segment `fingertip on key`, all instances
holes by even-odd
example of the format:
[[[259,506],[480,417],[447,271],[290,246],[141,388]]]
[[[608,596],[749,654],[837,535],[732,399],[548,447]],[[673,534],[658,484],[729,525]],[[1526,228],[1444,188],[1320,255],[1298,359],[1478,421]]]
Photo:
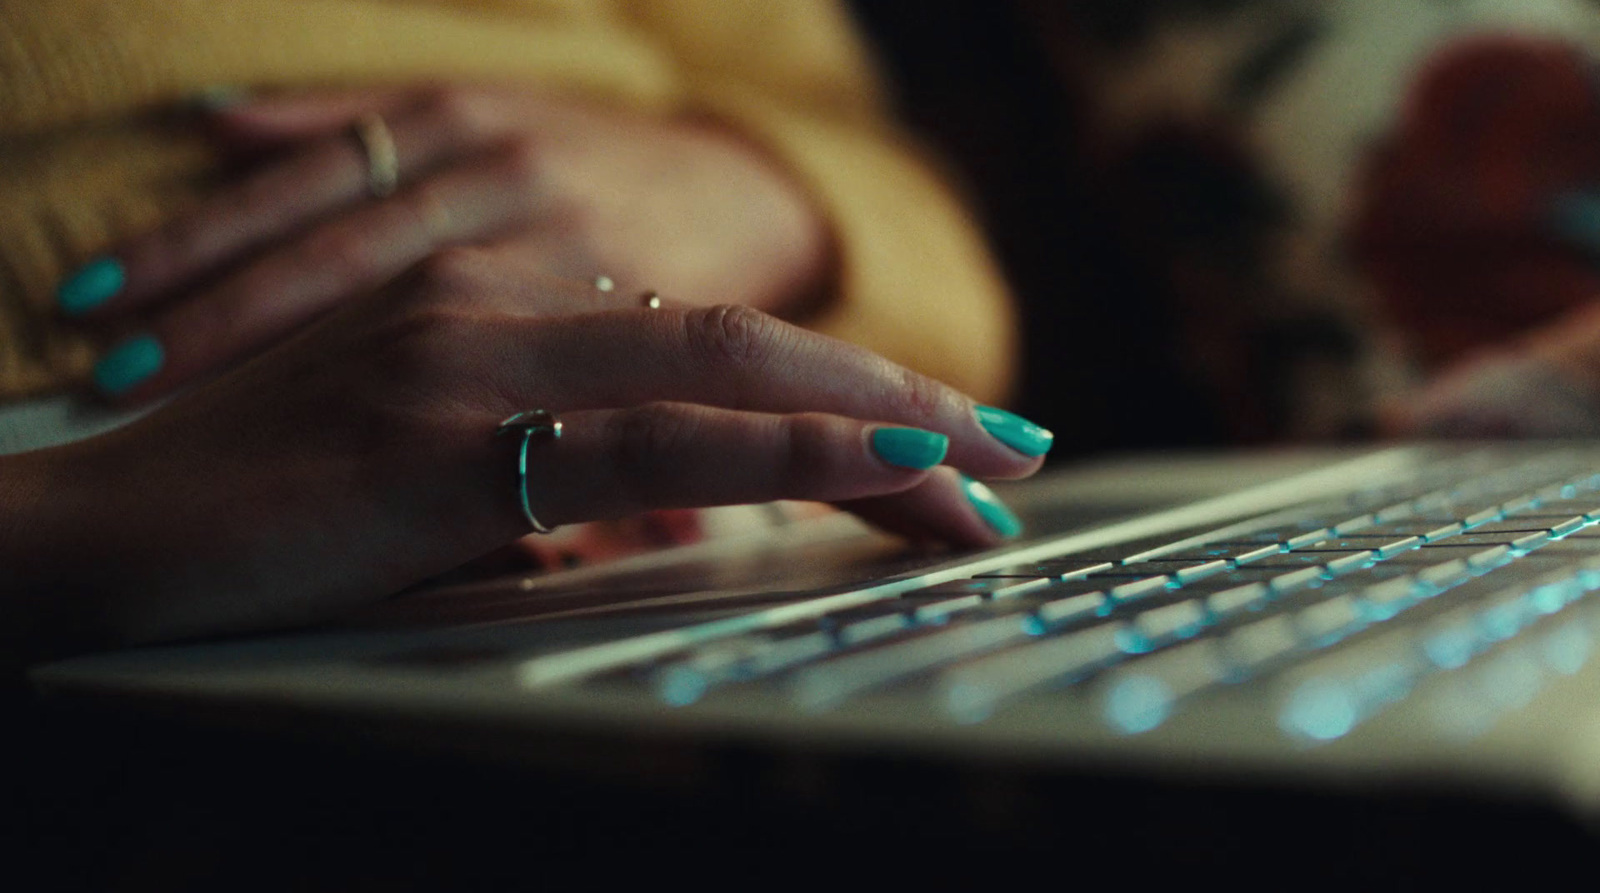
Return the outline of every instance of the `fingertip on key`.
[[[977,406],[976,413],[980,424],[992,437],[1019,453],[1030,458],[1037,458],[1046,454],[1052,448],[1054,437],[1053,432],[1016,414],[992,406]]]
[[[1001,537],[1009,539],[1020,535],[1024,528],[1020,519],[986,484],[961,474],[960,479],[963,492],[974,509],[984,522]]]
[[[93,372],[94,385],[103,394],[109,397],[118,397],[152,377],[165,364],[165,352],[160,342],[154,336],[142,335],[127,339],[111,349],[97,363]]]
[[[74,317],[83,315],[99,307],[124,288],[127,278],[126,269],[122,262],[113,257],[100,257],[89,262],[59,285],[57,292],[57,304],[63,314]]]

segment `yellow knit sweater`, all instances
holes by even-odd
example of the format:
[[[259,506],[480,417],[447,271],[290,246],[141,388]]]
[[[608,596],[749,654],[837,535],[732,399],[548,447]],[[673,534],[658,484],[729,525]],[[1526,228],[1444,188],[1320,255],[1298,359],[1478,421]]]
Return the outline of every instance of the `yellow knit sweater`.
[[[0,399],[79,387],[93,361],[93,348],[83,336],[60,324],[53,310],[55,288],[64,275],[114,242],[156,225],[205,190],[218,173],[214,154],[179,108],[199,91],[215,87],[290,88],[377,82],[518,82],[666,114],[697,112],[718,115],[768,147],[811,192],[832,223],[842,254],[836,297],[813,325],[825,332],[864,344],[990,401],[1004,394],[1013,368],[1013,323],[1007,300],[974,228],[944,188],[886,123],[870,66],[845,16],[830,0],[27,0],[0,4]]]

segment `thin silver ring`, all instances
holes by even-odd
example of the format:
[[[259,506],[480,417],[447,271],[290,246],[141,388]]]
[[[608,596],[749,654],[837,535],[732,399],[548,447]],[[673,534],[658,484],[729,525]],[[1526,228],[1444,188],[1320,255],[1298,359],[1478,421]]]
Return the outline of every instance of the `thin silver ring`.
[[[527,476],[529,445],[537,437],[541,443],[560,440],[563,428],[562,422],[553,414],[541,409],[517,413],[501,422],[495,431],[497,435],[512,433],[521,435],[517,465],[519,502],[525,518],[536,533],[547,534],[554,529],[541,523],[534,514],[529,497]]]
[[[398,187],[400,178],[398,154],[393,136],[383,117],[376,113],[369,113],[358,119],[354,126],[355,135],[366,156],[368,189],[375,198],[385,198],[393,194]]]

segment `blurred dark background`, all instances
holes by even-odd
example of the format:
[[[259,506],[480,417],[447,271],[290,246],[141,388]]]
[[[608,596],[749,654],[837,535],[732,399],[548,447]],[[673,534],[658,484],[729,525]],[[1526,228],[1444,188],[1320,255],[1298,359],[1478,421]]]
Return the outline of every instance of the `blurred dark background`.
[[[1064,35],[1041,30],[1038,12],[1021,4],[932,0],[911,4],[889,0],[853,0],[859,22],[876,45],[906,121],[954,168],[981,218],[1022,308],[1025,351],[1018,411],[1060,432],[1056,457],[1124,448],[1218,443],[1224,436],[1217,407],[1181,373],[1171,318],[1171,298],[1159,275],[1121,235],[1118,196],[1099,180],[1087,152],[1083,100],[1055,70],[1048,42]],[[1169,1],[1096,0],[1069,4],[1072,21],[1097,37],[1119,42],[1135,39]],[[1238,0],[1198,0],[1206,6],[1235,6]]]

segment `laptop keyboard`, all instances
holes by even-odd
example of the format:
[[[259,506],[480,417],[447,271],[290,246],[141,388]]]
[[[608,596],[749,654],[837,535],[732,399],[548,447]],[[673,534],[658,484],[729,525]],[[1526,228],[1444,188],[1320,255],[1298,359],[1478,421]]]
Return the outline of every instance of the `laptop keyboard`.
[[[981,722],[1014,701],[1043,696],[1089,697],[1108,726],[1128,735],[1151,731],[1203,694],[1254,681],[1272,680],[1278,725],[1290,737],[1316,742],[1341,737],[1433,677],[1455,674],[1462,703],[1447,714],[1464,732],[1481,731],[1500,714],[1530,700],[1546,679],[1580,669],[1591,647],[1588,621],[1570,608],[1600,586],[1600,478],[1598,458],[1573,449],[1502,469],[1483,456],[1437,467],[1410,485],[1376,488],[1209,532],[1066,555],[907,592],[902,596],[714,641],[605,674],[603,680],[647,685],[668,704],[685,705],[722,690],[759,686],[810,712],[830,710],[871,692],[894,690],[922,696],[956,722]]]

